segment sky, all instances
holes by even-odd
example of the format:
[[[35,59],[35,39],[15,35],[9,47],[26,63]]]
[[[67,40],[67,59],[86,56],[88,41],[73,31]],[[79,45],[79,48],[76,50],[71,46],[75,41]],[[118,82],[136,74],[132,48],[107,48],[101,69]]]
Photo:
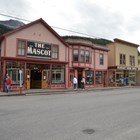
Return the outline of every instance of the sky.
[[[113,41],[114,38],[118,38],[123,40],[137,44],[140,44],[140,0],[13,0],[9,2],[9,0],[0,0],[0,20],[8,20],[12,17],[2,16],[3,14],[28,20],[29,21],[34,21],[41,18],[51,26],[58,34],[62,36],[67,35],[73,35],[86,36],[100,38],[108,39]],[[28,23],[30,22],[25,21],[21,22]],[[66,31],[67,30],[75,31],[71,32]],[[60,30],[65,28],[66,30]],[[75,32],[78,32],[78,34],[74,33]]]

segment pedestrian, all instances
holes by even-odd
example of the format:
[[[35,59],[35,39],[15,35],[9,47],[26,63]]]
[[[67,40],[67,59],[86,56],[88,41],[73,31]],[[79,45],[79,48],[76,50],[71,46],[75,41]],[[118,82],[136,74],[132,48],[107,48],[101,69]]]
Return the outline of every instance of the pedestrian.
[[[77,90],[77,79],[75,75],[73,79],[74,90]]]
[[[82,77],[81,84],[81,88],[84,89],[85,89],[85,79],[86,78]]]
[[[6,80],[6,91],[7,93],[10,92],[11,84],[11,80],[9,76],[8,76]]]
[[[5,74],[3,81],[4,87],[4,92],[7,92],[6,79],[7,81],[8,75],[9,74]]]

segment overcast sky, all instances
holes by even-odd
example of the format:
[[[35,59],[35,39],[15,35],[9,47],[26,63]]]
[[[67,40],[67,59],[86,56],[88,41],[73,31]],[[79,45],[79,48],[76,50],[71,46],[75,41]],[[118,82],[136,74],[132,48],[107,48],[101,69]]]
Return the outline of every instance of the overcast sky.
[[[0,0],[0,14],[5,14],[17,17],[26,19],[32,21],[42,18],[51,26],[65,29],[90,35],[91,36],[113,40],[115,38],[117,38],[128,41],[133,43],[140,44],[140,0],[13,0],[9,2],[9,0]],[[60,35],[81,35],[54,28],[52,28]],[[10,17],[0,16],[0,20],[10,19]],[[28,22],[22,21],[26,24]]]

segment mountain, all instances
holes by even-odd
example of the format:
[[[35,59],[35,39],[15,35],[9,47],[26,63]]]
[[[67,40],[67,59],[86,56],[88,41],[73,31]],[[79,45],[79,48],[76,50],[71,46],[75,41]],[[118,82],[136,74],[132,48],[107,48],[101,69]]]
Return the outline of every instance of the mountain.
[[[14,29],[24,25],[24,23],[20,21],[16,20],[9,19],[11,20],[0,21],[0,25],[3,25],[10,28]]]
[[[0,36],[7,32],[14,30],[6,26],[2,25],[0,25]]]
[[[15,20],[9,19],[11,20],[1,21],[0,22],[0,36],[7,32],[12,31],[14,29],[24,25],[24,23],[20,21],[16,20]]]

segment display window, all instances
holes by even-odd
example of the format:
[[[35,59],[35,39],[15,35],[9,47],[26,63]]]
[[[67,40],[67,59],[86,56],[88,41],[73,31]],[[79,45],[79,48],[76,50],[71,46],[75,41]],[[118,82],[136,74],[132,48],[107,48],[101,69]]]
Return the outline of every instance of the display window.
[[[21,84],[23,84],[24,74],[24,64],[25,63],[21,62],[16,61],[18,62],[14,62],[10,61],[12,62],[8,61],[10,62],[6,62],[6,72],[10,77],[12,81],[13,86],[15,84],[20,84],[20,79],[21,81]],[[21,80],[20,78],[20,72],[18,71],[21,71]]]
[[[64,84],[65,74],[65,67],[61,65],[52,65],[52,82],[50,83],[55,84]]]

